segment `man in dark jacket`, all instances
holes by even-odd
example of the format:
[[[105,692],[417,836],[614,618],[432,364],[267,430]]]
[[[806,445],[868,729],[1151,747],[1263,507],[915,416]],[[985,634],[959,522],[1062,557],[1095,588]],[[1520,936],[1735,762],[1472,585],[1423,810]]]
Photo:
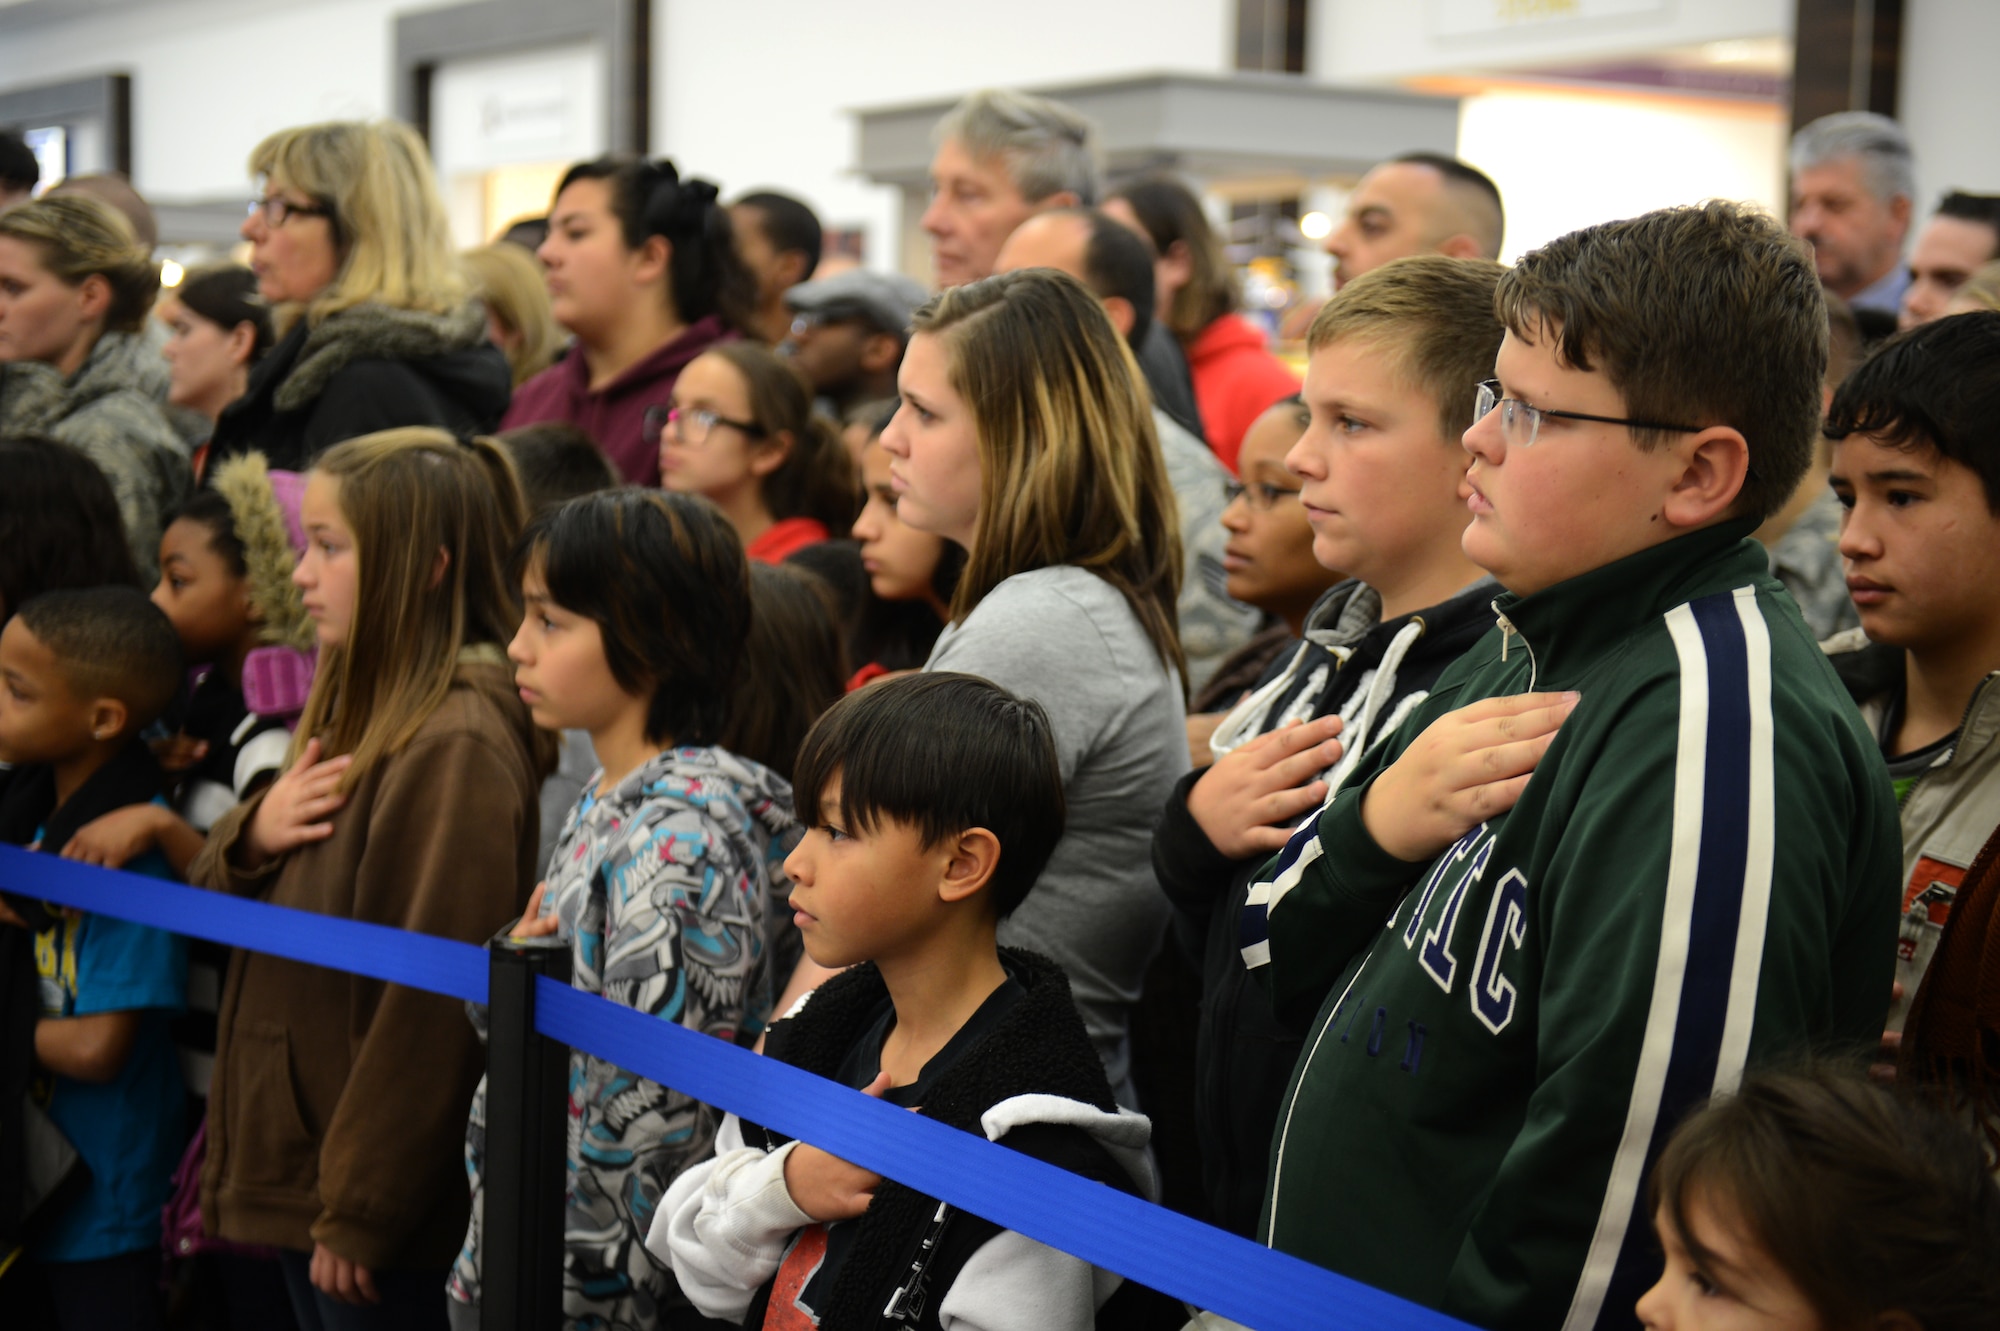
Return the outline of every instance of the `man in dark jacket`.
[[[1212,742],[1219,761],[1183,780],[1169,800],[1154,840],[1154,870],[1176,908],[1176,934],[1203,970],[1203,997],[1197,1046],[1197,1117],[1207,1201],[1217,1223],[1245,1235],[1254,1233],[1264,1188],[1271,1133],[1304,1031],[1278,1018],[1240,960],[1234,923],[1255,870],[1285,840],[1290,823],[1321,804],[1368,748],[1423,699],[1437,675],[1491,626],[1494,585],[1459,549],[1466,516],[1458,486],[1468,461],[1458,438],[1471,423],[1474,383],[1487,372],[1504,332],[1492,312],[1498,264],[1428,256],[1395,263],[1346,285],[1320,313],[1311,330],[1305,396],[1312,422],[1286,462],[1306,483],[1300,495],[1315,529],[1315,558],[1354,577],[1325,593],[1308,618],[1304,640],[1221,723]]]

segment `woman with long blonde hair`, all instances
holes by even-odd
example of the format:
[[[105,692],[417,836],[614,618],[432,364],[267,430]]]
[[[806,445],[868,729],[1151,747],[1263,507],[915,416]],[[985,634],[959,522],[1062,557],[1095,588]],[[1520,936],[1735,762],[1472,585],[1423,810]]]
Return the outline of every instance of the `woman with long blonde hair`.
[[[1130,352],[1093,296],[1075,280],[1051,270],[1030,268],[948,290],[918,312],[899,378],[903,405],[882,433],[901,521],[964,546],[969,557],[927,669],[976,673],[1045,706],[1052,720],[1064,778],[1069,824],[1036,888],[1001,928],[1001,942],[1046,953],[1062,964],[1111,1082],[1129,1105],[1127,1014],[1162,936],[1168,910],[1150,868],[1150,833],[1158,811],[1189,763],[1184,737],[1185,668],[1178,643],[1176,605],[1182,564],[1175,507],[1145,390]]]
[[[264,139],[251,154],[249,166],[260,187],[242,229],[263,297],[272,307],[278,342],[258,365],[243,396],[221,414],[211,447],[210,466],[239,452],[262,451],[273,468],[305,471],[320,453],[342,440],[401,426],[432,425],[461,436],[493,430],[508,406],[512,382],[504,355],[488,341],[484,306],[473,298],[460,268],[428,153],[415,131],[397,122],[332,122],[283,130]]]
[[[498,242],[466,251],[460,256],[473,292],[486,306],[489,340],[504,352],[515,388],[550,366],[564,349],[565,335],[555,321],[540,264],[528,250],[510,242]]]
[[[309,544],[294,576],[319,639],[319,667],[284,774],[217,822],[188,880],[298,909],[476,943],[519,914],[537,877],[540,778],[552,767],[553,741],[533,726],[504,653],[521,615],[506,561],[526,510],[504,449],[488,438],[463,444],[434,429],[397,429],[330,448],[307,479],[300,513]],[[465,1229],[469,1201],[459,1144],[484,1055],[456,1000],[260,953],[233,954],[220,1006],[200,1204],[209,1231],[234,1242],[276,1246],[301,1325],[413,1325],[414,1313],[444,1314],[442,1286]]]

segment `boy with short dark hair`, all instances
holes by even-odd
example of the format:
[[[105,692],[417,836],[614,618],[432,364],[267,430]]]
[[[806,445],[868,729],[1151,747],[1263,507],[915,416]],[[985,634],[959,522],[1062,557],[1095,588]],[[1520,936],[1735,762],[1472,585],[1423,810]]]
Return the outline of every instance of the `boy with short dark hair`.
[[[494,437],[510,454],[531,513],[536,515],[580,496],[618,487],[620,481],[610,461],[587,431],[569,422],[545,421],[500,432]]]
[[[1824,430],[1833,444],[1830,484],[1846,512],[1839,542],[1861,627],[1827,641],[1824,648],[1857,703],[1887,762],[1898,798],[1902,833],[1901,930],[1889,1030],[1898,1033],[1933,956],[1968,867],[2000,820],[2000,467],[2000,443],[1992,434],[2000,408],[2000,314],[1980,311],[1936,321],[1900,334],[1855,371],[1836,393]]]
[[[1313,320],[1304,393],[1310,425],[1285,459],[1314,532],[1314,558],[1348,576],[1312,606],[1301,642],[1220,723],[1211,741],[1217,761],[1183,779],[1167,802],[1153,841],[1154,872],[1176,910],[1176,934],[1201,961],[1203,985],[1196,1045],[1195,1122],[1210,1220],[1237,1233],[1255,1233],[1268,1169],[1273,1126],[1305,1034],[1304,1021],[1281,1022],[1239,958],[1236,922],[1257,869],[1368,750],[1422,702],[1441,673],[1491,627],[1495,584],[1460,548],[1467,513],[1458,492],[1469,460],[1460,442],[1475,405],[1464,386],[1488,374],[1503,331],[1492,311],[1499,264],[1428,254],[1394,261],[1345,283]]]
[[[1263,1230],[1268,1243],[1493,1330],[1622,1325],[1656,1271],[1642,1189],[1648,1165],[1681,1115],[1754,1065],[1818,1045],[1873,1042],[1886,999],[1897,845],[1893,796],[1873,742],[1749,532],[1791,493],[1811,454],[1827,340],[1823,301],[1809,256],[1768,216],[1716,202],[1585,228],[1530,254],[1500,279],[1495,305],[1508,329],[1469,431],[1467,554],[1500,582],[1495,629],[1439,678],[1429,697],[1265,869],[1242,919],[1246,960],[1269,978],[1279,1009],[1318,1009],[1277,1125]]]
[[[63,1327],[157,1327],[160,1215],[183,1139],[183,1086],[168,1023],[186,988],[183,941],[161,931],[102,916],[52,911],[16,899],[32,921],[8,911],[8,923],[33,927],[42,1006],[34,1037],[36,1060],[46,1071],[37,1098],[80,1156],[88,1181],[40,1230],[30,1250],[48,1275]],[[179,642],[168,618],[135,588],[47,592],[25,603],[0,632],[0,759],[17,769],[0,802],[0,840],[58,853],[83,824],[123,806],[163,800],[164,776],[139,732],[165,709],[181,681]],[[130,872],[174,876],[156,849],[127,865]]]
[[[931,673],[881,682],[837,702],[804,740],[794,786],[807,835],[785,864],[807,953],[822,967],[851,967],[810,995],[768,1033],[767,1054],[1127,1191],[1149,1188],[1145,1119],[1118,1108],[1059,967],[1041,956],[996,945],[997,923],[1027,896],[1064,826],[1063,790],[1050,725],[1041,707],[969,674]],[[851,1327],[878,1323],[1086,1328],[1119,1281],[1074,1258],[730,1115],[719,1128],[715,1156],[680,1175],[659,1207],[648,1242],[701,1313],[768,1328]],[[933,1253],[919,1278],[905,1278],[920,1242]]]

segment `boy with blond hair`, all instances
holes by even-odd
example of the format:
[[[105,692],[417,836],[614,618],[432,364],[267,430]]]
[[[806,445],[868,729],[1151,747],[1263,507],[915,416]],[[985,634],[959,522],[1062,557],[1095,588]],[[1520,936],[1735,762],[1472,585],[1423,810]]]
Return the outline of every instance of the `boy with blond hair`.
[[[1494,625],[1260,875],[1241,922],[1245,961],[1268,977],[1279,1011],[1317,1010],[1276,1129],[1262,1232],[1268,1243],[1494,1331],[1622,1325],[1656,1271],[1642,1181],[1681,1115],[1762,1061],[1878,1037],[1888,990],[1899,842],[1893,796],[1877,748],[1749,532],[1792,492],[1812,451],[1827,338],[1824,305],[1808,254],[1768,216],[1712,202],[1584,229],[1531,253],[1499,280],[1496,305],[1507,330],[1468,432],[1466,553],[1500,582]]]
[[[1304,1035],[1303,1023],[1280,1021],[1237,955],[1236,921],[1257,868],[1366,750],[1423,700],[1441,673],[1492,626],[1491,598],[1500,590],[1460,547],[1468,515],[1458,493],[1469,461],[1459,439],[1472,420],[1473,396],[1464,386],[1486,375],[1504,332],[1492,309],[1499,264],[1433,255],[1399,259],[1350,281],[1322,308],[1310,329],[1304,398],[1311,421],[1285,462],[1302,484],[1295,497],[1313,527],[1315,560],[1348,576],[1312,606],[1301,640],[1221,722],[1211,742],[1217,760],[1180,781],[1167,802],[1152,844],[1155,873],[1176,910],[1176,935],[1202,967],[1203,995],[1196,1044],[1195,1118],[1209,1219],[1235,1232],[1254,1234],[1265,1184],[1272,1128]]]

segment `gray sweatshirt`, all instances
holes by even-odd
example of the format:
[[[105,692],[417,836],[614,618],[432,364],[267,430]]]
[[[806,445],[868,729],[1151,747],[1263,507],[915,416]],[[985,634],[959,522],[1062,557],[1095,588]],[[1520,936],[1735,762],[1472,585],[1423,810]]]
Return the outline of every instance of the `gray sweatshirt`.
[[[1067,973],[1083,1020],[1121,1102],[1129,1103],[1127,1009],[1138,998],[1144,974],[1160,944],[1169,909],[1150,868],[1151,832],[1161,806],[1189,765],[1180,679],[1160,657],[1120,592],[1078,566],[1057,566],[1015,575],[990,592],[960,625],[946,626],[925,669],[979,675],[1044,706],[1051,720],[1068,807],[1067,827],[1037,885],[999,931],[1001,945],[1031,949],[1055,959]]]

